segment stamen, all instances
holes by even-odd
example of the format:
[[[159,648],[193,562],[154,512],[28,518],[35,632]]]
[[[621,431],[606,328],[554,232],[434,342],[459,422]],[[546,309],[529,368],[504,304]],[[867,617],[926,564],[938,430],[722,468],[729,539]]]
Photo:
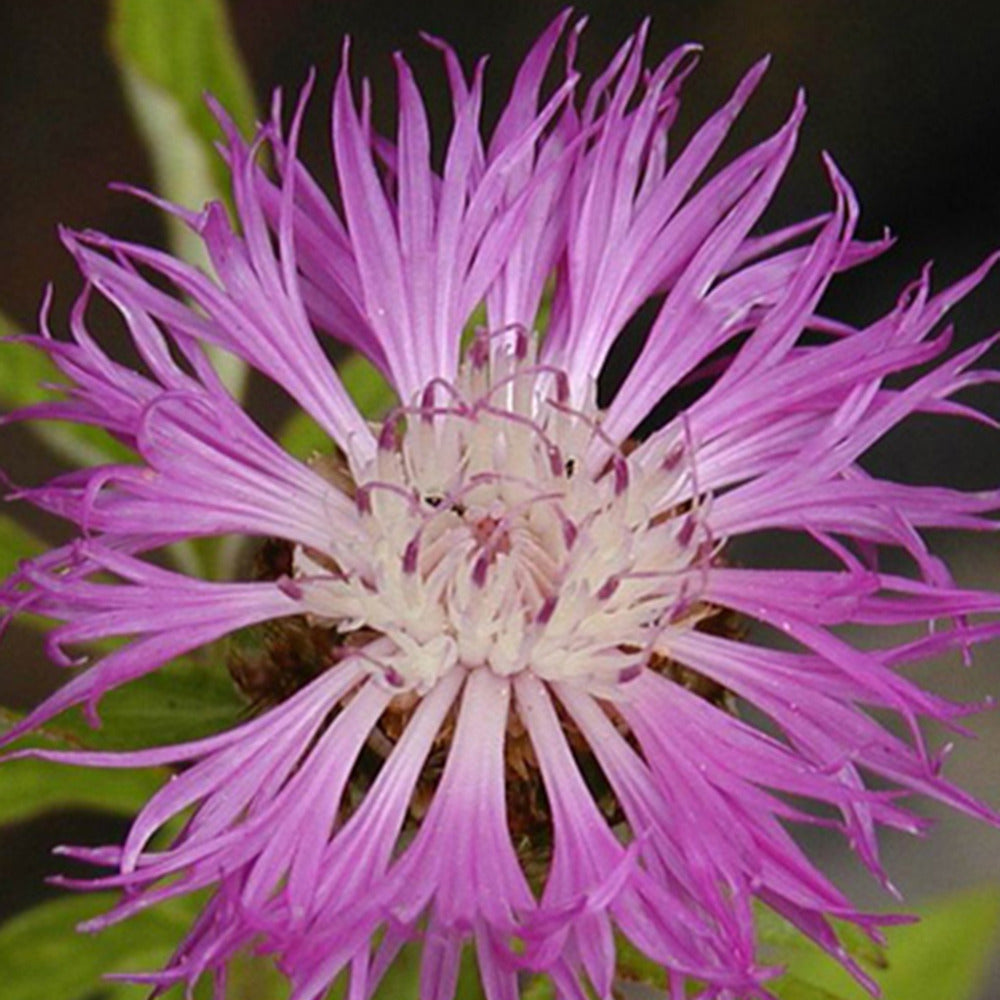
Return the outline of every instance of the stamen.
[[[538,612],[535,619],[536,624],[543,625],[547,624],[551,619],[558,602],[558,595],[549,595],[543,602],[541,607]]]
[[[437,377],[431,380],[422,392],[421,409],[431,411],[435,410],[436,404],[434,396],[436,389],[441,389],[446,395],[451,397],[456,407],[460,410],[465,411],[469,409],[468,401],[462,396],[454,385],[441,377]]]
[[[562,519],[563,539],[567,551],[572,549],[579,535],[579,531],[575,523],[563,514]]]
[[[677,534],[677,540],[679,545],[686,548],[692,541],[697,523],[692,513],[688,514],[684,519]]]
[[[711,540],[698,536],[702,511],[686,498],[691,472],[679,468],[690,449],[679,444],[651,471],[635,464],[602,431],[594,397],[570,407],[566,372],[534,361],[535,351],[523,327],[477,334],[454,383],[436,378],[412,402],[393,411],[380,432],[378,453],[358,478],[355,500],[364,520],[357,545],[369,565],[339,577],[320,616],[377,634],[396,646],[390,678],[386,662],[378,667],[390,683],[420,692],[453,664],[488,665],[504,677],[529,669],[544,679],[595,682],[604,692],[637,676],[644,666],[638,650],[651,650],[664,628],[685,627],[700,616],[698,562],[715,558]],[[682,498],[656,515],[634,515],[628,495],[635,496],[640,511],[657,509],[656,499],[675,494]],[[400,497],[404,504],[373,504],[376,489]],[[601,465],[592,465],[595,442],[605,448]],[[498,349],[500,337],[507,337],[510,348]]]
[[[279,590],[287,596],[294,600],[299,601],[304,597],[304,592],[302,587],[294,580],[286,575],[283,575],[276,580],[275,583]]]
[[[371,513],[372,509],[371,502],[371,494],[376,490],[392,493],[401,497],[412,510],[416,505],[416,499],[412,491],[397,484],[378,480],[371,480],[358,486],[355,501],[361,513]]]
[[[673,472],[678,468],[685,455],[685,449],[682,442],[677,442],[668,450],[661,463],[661,468],[666,472]]]
[[[414,574],[417,568],[419,555],[419,531],[407,544],[405,548],[402,562],[403,572],[408,575]]]
[[[377,446],[381,451],[396,452],[400,449],[401,440],[399,429],[399,421],[394,419],[387,419],[383,424],[378,437]]]
[[[490,559],[487,553],[483,552],[477,558],[474,564],[472,574],[472,581],[478,588],[482,589],[485,585],[488,570],[490,563]]]
[[[616,453],[612,459],[612,464],[614,479],[614,488],[616,497],[624,494],[629,484],[629,475],[627,462],[624,457],[620,453]]]
[[[524,380],[537,381],[537,375],[547,375],[553,377],[556,383],[557,399],[564,402],[569,396],[569,380],[564,370],[548,364],[535,364],[517,370],[492,384],[484,399],[492,399],[500,390]]]

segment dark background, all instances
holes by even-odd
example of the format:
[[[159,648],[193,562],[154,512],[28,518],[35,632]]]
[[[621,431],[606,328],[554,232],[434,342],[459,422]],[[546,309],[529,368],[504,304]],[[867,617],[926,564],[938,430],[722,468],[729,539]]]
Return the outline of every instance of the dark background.
[[[806,86],[811,108],[795,164],[770,217],[775,224],[825,209],[830,204],[818,153],[827,148],[854,184],[863,206],[862,235],[875,238],[888,225],[900,239],[888,256],[843,280],[827,302],[829,312],[860,321],[891,307],[901,287],[932,257],[939,283],[955,279],[1000,245],[1000,67],[1000,2],[989,0],[944,3],[907,0],[700,0],[646,3],[579,3],[577,10],[590,16],[578,64],[586,73],[600,66],[646,13],[653,16],[650,60],[683,42],[698,41],[706,46],[700,70],[688,81],[678,134],[684,136],[725,98],[743,71],[766,51],[774,54],[773,66],[726,149],[730,152],[762,137],[786,115],[798,84]],[[145,207],[105,188],[110,179],[152,184],[144,154],[126,112],[104,41],[105,4],[67,0],[0,4],[0,224],[4,249],[0,280],[0,309],[30,327],[46,281],[56,282],[58,318],[79,286],[54,233],[59,222],[157,243],[164,237],[159,219]],[[377,0],[237,0],[232,6],[237,33],[264,108],[274,85],[295,91],[312,65],[321,73],[303,144],[304,155],[320,178],[327,174],[326,98],[345,32],[354,36],[355,77],[372,76],[379,127],[391,130],[394,87],[389,54],[399,47],[411,58],[439,117],[447,106],[439,59],[416,38],[421,29],[451,40],[469,67],[479,54],[491,53],[486,118],[490,121],[530,41],[562,7],[562,3],[407,4]],[[904,478],[981,488],[1000,482],[996,436],[941,420],[892,436],[872,458],[879,471]],[[986,878],[1000,881],[1000,834],[942,812],[942,828],[930,845],[886,838],[891,872],[914,900]],[[67,815],[13,829],[0,856],[1,911],[21,906],[55,864],[45,853],[52,843],[98,838],[100,825],[92,817]],[[56,680],[29,639],[16,633],[6,639],[0,658],[0,700],[27,706]],[[1000,802],[1000,726],[995,718],[974,722],[983,739],[956,752],[951,774],[994,804]],[[1000,586],[995,540],[965,537],[943,541],[963,583]],[[944,666],[928,682],[969,697],[1000,688],[1000,650],[983,651],[973,672]],[[994,277],[955,313],[963,343],[1000,328],[1000,279]],[[36,480],[46,472],[18,434],[3,432],[3,464],[20,479]],[[868,905],[885,902],[841,852],[831,849],[829,862],[845,885]],[[1000,412],[993,389],[976,400],[996,415]]]

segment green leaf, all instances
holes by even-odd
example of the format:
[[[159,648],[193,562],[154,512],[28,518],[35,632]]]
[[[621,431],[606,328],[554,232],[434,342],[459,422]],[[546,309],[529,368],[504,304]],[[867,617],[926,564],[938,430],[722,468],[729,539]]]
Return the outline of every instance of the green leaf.
[[[920,923],[891,928],[886,931],[885,968],[872,972],[882,989],[884,1000],[973,1000],[996,950],[1000,921],[1000,888],[967,890],[922,907]],[[827,1000],[870,1000],[869,995],[832,959],[811,945],[788,958],[788,975],[768,986],[783,1000]],[[801,992],[808,985],[814,993]]]
[[[83,808],[127,816],[134,814],[162,784],[168,775],[165,771],[101,770],[54,763],[42,760],[25,759],[4,762],[0,767],[0,824],[22,822],[57,809]]]
[[[0,578],[6,578],[15,570],[21,560],[30,558],[45,550],[45,545],[41,540],[8,516],[0,513]]]
[[[122,63],[167,94],[176,102],[189,128],[208,148],[217,136],[219,128],[203,100],[205,92],[213,94],[227,109],[237,126],[248,131],[253,127],[256,113],[252,86],[238,50],[225,3],[220,0],[113,0],[111,7],[110,36],[113,52]],[[225,168],[220,168],[219,177],[225,178]]]
[[[619,978],[629,982],[638,983],[662,991],[667,988],[667,977],[663,966],[649,958],[622,936],[618,935],[616,940],[617,974]]]
[[[0,967],[3,971],[3,993],[15,1000],[141,1000],[149,994],[149,987],[105,981],[101,977],[107,973],[157,970],[164,964],[186,930],[196,910],[197,901],[177,899],[137,914],[126,922],[85,938],[76,933],[75,926],[112,908],[117,897],[112,893],[62,897],[19,914],[0,927]]]
[[[758,937],[767,961],[782,964],[801,953],[814,954],[817,949],[812,941],[768,907],[758,903],[755,907],[755,921]],[[886,968],[888,963],[884,948],[873,941],[856,925],[843,920],[831,919],[831,923],[841,943],[851,958],[873,971]]]
[[[337,366],[338,374],[349,394],[363,416],[370,420],[378,420],[384,416],[396,400],[395,393],[385,379],[363,355],[354,353]],[[331,446],[329,437],[307,413],[297,410],[288,420],[278,436],[283,447],[292,454],[305,459],[316,453],[329,453]]]
[[[382,418],[396,399],[395,394],[384,378],[364,356],[358,353],[354,353],[338,366],[338,373],[345,387],[363,416],[373,420]]]
[[[300,459],[307,459],[318,453],[322,454],[330,452],[331,446],[329,435],[304,411],[296,410],[285,423],[278,436],[279,442],[286,451]]]
[[[227,1000],[282,1000],[290,993],[290,986],[287,978],[280,973],[270,959],[257,955],[240,953],[230,962],[227,972],[228,979]]]
[[[73,708],[63,713],[43,728],[42,737],[70,746],[97,750],[120,751],[134,750],[202,739],[238,725],[246,714],[246,705],[237,692],[220,658],[215,664],[182,660],[162,667],[154,672],[108,692],[97,706],[102,725],[95,729],[89,724],[81,708]]]
[[[171,202],[196,208],[211,200],[224,198],[228,189],[228,169],[212,148],[220,129],[203,101],[205,92],[213,94],[227,110],[238,127],[246,132],[252,128],[256,116],[251,85],[239,54],[223,0],[113,0],[111,7],[110,42],[133,119],[148,151],[158,191]],[[173,251],[188,262],[210,270],[203,242],[177,218],[167,217],[168,233]],[[239,398],[245,389],[247,370],[245,363],[229,353],[216,350],[211,355],[226,385]]]
[[[842,994],[835,994],[821,986],[807,982],[790,975],[786,975],[776,984],[768,984],[776,996],[783,1000],[845,1000]]]
[[[550,978],[542,975],[538,975],[533,977],[521,992],[521,1000],[555,1000],[555,991],[554,986]]]
[[[53,390],[44,387],[45,383],[65,384],[66,380],[44,352],[23,341],[3,340],[0,344],[0,406],[9,411],[54,398]],[[129,449],[100,428],[59,421],[39,421],[31,424],[31,431],[57,455],[77,466],[134,461],[135,456]],[[0,337],[12,336],[17,332],[11,321],[0,315]]]
[[[423,947],[417,943],[410,943],[402,948],[398,956],[387,970],[374,995],[372,1000],[420,1000],[419,983]],[[469,946],[463,950],[455,993],[456,1000],[484,1000],[474,953]]]

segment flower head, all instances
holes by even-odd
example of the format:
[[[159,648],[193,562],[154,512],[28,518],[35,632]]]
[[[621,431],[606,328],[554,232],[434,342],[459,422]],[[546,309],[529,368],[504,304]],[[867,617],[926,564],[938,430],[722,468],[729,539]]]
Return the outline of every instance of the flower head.
[[[589,87],[573,70],[577,34],[562,15],[533,46],[488,142],[480,134],[483,64],[469,77],[442,42],[455,120],[436,171],[424,105],[406,62],[398,56],[399,116],[393,141],[371,131],[367,89],[359,112],[345,56],[332,101],[337,198],[330,202],[295,155],[304,97],[285,133],[280,104],[249,146],[220,112],[236,211],[169,207],[205,242],[211,275],[159,251],[92,233],[64,234],[87,282],[67,339],[35,338],[71,381],[65,397],[19,414],[99,425],[133,448],[136,462],[77,471],[20,495],[80,526],[81,539],[25,564],[0,592],[6,606],[59,619],[50,646],[131,635],[31,714],[9,739],[193,649],[254,623],[283,621],[305,641],[278,663],[280,697],[239,727],[195,743],[121,754],[36,752],[87,766],[182,765],[139,814],[123,846],[72,852],[113,872],[84,884],[122,888],[122,901],[96,928],[171,896],[211,887],[213,895],[165,971],[141,977],[161,987],[213,973],[222,992],[227,961],[246,946],[274,955],[301,1000],[316,1000],[347,969],[352,999],[368,996],[403,943],[422,939],[422,997],[451,999],[463,948],[473,946],[489,1000],[515,998],[521,971],[547,972],[562,997],[610,996],[618,934],[665,968],[675,997],[695,977],[707,999],[768,995],[753,930],[753,902],[768,905],[865,978],[837,941],[829,917],[876,929],[805,856],[788,829],[797,822],[834,825],[883,882],[876,832],[881,825],[920,833],[925,824],[870,775],[997,823],[996,814],[947,782],[918,725],[923,717],[951,724],[971,710],[915,687],[901,667],[999,634],[1000,596],[959,588],[919,534],[929,526],[992,530],[1000,496],[886,482],[858,464],[866,449],[912,413],[976,415],[953,396],[997,375],[974,367],[989,343],[950,356],[941,317],[990,267],[935,295],[925,272],[882,319],[860,329],[824,316],[818,305],[831,278],[888,247],[855,239],[856,198],[829,158],[833,210],[799,225],[752,236],[792,155],[804,108],[800,95],[780,131],[709,176],[707,169],[766,68],[760,63],[675,156],[666,139],[697,52],[685,47],[644,71],[644,27]],[[215,374],[206,347],[234,354],[278,384],[329,436],[327,454],[294,458],[257,427]],[[272,566],[253,581],[201,581],[147,557],[177,541],[227,533],[271,540]],[[753,569],[729,561],[729,540],[768,528],[806,533],[828,557],[825,569]],[[374,424],[358,411],[330,363],[318,331],[364,354],[392,385],[398,404]],[[114,361],[88,333],[85,312],[94,291],[118,308],[142,362],[141,371]],[[625,325],[652,299],[656,314],[623,384],[606,400],[597,382]],[[696,398],[648,434],[649,414],[683,384],[697,387]],[[879,626],[939,624],[903,645],[884,640]],[[911,575],[881,570],[877,553],[891,547],[911,557]],[[877,641],[857,649],[834,629],[849,622],[872,628]],[[566,74],[546,97],[541,86],[565,35]],[[157,830],[189,811],[184,828],[167,847],[150,846]],[[868,712],[892,711],[909,726],[904,739]],[[770,718],[768,730],[739,717],[738,701]],[[273,155],[273,179],[256,156],[265,144]]]

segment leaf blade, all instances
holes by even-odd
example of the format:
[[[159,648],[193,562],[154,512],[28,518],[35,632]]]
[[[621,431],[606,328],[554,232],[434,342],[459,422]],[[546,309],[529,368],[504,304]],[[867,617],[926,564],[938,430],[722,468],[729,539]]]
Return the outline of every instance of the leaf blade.
[[[256,118],[255,102],[249,76],[244,66],[223,0],[113,0],[110,10],[109,43],[133,119],[149,155],[157,189],[169,202],[197,208],[212,200],[227,200],[228,169],[213,147],[220,130],[203,97],[209,92],[226,108],[237,127],[248,133]],[[172,250],[184,260],[207,271],[211,270],[202,240],[177,218],[167,217],[168,235]],[[225,384],[238,399],[244,394],[249,374],[245,362],[229,353],[214,348],[209,353]]]
[[[11,412],[51,399],[53,390],[66,383],[66,379],[44,352],[27,341],[16,339],[17,330],[12,321],[0,314],[0,346],[0,406]],[[66,421],[32,421],[29,430],[56,455],[77,466],[134,461],[135,457],[131,450],[100,428]]]
[[[76,925],[110,909],[116,900],[113,893],[97,893],[80,896],[66,896],[42,904],[17,915],[0,926],[0,966],[4,971],[4,993],[19,1000],[87,1000],[97,993],[107,1000],[136,1000],[148,994],[148,988],[101,980],[102,975],[159,968],[167,960],[194,912],[190,900],[176,900],[140,913],[124,924],[114,926],[85,940],[75,933]]]
[[[996,886],[966,890],[932,902],[920,909],[921,922],[886,929],[885,968],[871,973],[882,989],[884,1000],[973,1000],[984,977],[1000,931],[1000,890]],[[788,957],[787,977],[827,991],[839,1000],[870,1000],[869,994],[830,957],[814,946]],[[783,1000],[796,1000],[796,994],[783,992],[782,979],[768,986]]]
[[[24,822],[53,811],[68,809],[86,809],[129,817],[139,809],[167,778],[167,772],[158,769],[143,771],[122,770],[108,771],[64,765],[36,759],[5,761],[0,772],[0,824]]]

